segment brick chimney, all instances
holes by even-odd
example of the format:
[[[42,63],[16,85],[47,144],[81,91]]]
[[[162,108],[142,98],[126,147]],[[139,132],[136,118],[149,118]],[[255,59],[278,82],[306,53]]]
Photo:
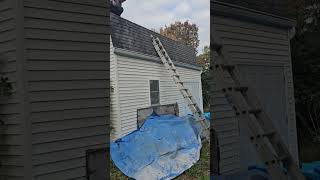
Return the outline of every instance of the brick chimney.
[[[122,3],[126,1],[127,0],[110,0],[111,2],[111,12],[119,16],[123,13],[124,10],[122,6]]]

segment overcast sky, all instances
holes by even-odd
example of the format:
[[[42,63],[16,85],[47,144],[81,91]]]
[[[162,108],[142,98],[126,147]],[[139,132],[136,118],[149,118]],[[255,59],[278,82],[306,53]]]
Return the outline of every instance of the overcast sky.
[[[145,27],[149,29],[153,28],[157,30],[166,25],[168,25],[176,21],[183,21],[188,20],[193,23],[197,24],[199,28],[199,34],[200,44],[198,50],[200,52],[202,52],[203,47],[210,44],[210,1],[208,0],[126,0],[123,4],[124,11],[122,17]]]

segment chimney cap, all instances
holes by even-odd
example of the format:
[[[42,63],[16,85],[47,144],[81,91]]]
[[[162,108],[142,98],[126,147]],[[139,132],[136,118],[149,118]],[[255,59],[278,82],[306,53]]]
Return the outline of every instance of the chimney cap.
[[[110,0],[111,2],[111,12],[113,12],[113,13],[118,15],[119,16],[121,15],[123,11],[122,4],[122,3],[126,1],[127,0]]]

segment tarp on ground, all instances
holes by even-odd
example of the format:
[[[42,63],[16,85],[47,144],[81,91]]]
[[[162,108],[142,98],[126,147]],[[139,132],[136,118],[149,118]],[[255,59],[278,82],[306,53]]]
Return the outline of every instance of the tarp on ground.
[[[111,157],[115,165],[127,176],[139,180],[168,180],[178,176],[195,164],[200,159],[201,140],[196,128],[191,120],[192,116],[187,116],[182,118],[172,115],[163,115],[159,116],[153,115],[147,119],[141,128],[122,138],[110,144]]]

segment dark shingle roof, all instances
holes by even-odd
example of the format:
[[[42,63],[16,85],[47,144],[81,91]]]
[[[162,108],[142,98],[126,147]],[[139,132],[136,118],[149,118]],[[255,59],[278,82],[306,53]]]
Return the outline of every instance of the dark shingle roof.
[[[234,5],[236,5],[264,12],[272,14],[279,16],[286,17],[288,18],[289,16],[288,4],[288,0],[216,0],[216,1],[228,3]]]
[[[112,30],[111,35],[113,44],[115,47],[145,54],[158,57],[157,53],[153,47],[150,35],[153,35],[160,38],[160,39],[167,51],[172,60],[178,62],[198,66],[196,62],[196,57],[194,49],[180,42],[174,41],[148,29],[129,21],[114,14],[110,12],[111,28]]]

